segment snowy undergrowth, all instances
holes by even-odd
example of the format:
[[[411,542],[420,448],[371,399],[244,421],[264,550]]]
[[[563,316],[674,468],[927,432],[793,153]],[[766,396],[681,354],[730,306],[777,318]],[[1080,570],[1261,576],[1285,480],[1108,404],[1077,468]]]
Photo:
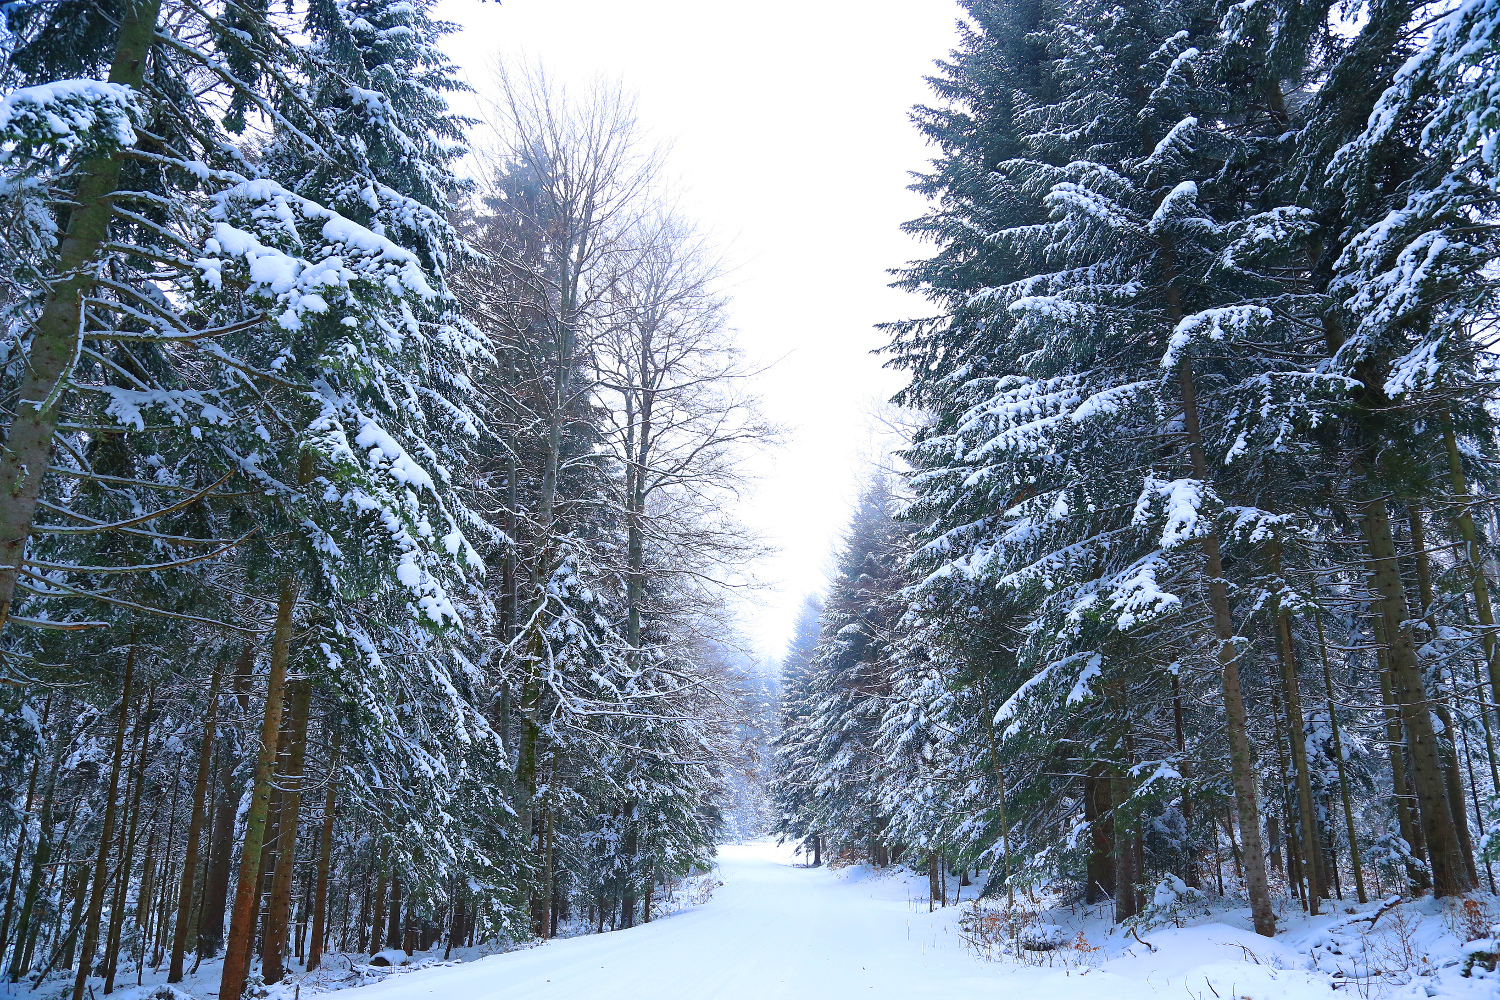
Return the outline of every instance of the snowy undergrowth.
[[[446,960],[442,946],[408,956],[396,949],[391,954],[401,956],[388,966],[370,965],[372,955],[335,953],[325,954],[321,968],[309,973],[294,968],[283,983],[265,987],[255,974],[245,996],[271,1000],[338,991],[386,981],[389,977],[464,962],[526,946],[492,943],[477,947],[454,949]],[[138,978],[134,965],[122,965],[111,1000],[204,1000],[217,997],[222,971],[222,959],[202,962],[197,971],[173,986],[166,983],[167,971],[164,963],[158,970],[148,966]],[[71,994],[73,979],[71,972],[53,974],[34,992],[27,983],[9,984],[10,993],[0,983],[0,997],[26,997],[35,1000],[58,1000]],[[102,996],[103,979],[94,976],[88,981],[96,998]]]
[[[387,949],[374,956],[357,953],[325,953],[320,970],[301,972],[294,961],[285,981],[266,987],[253,970],[246,996],[260,1000],[286,1000],[378,984],[411,973],[472,962],[485,957],[539,946],[539,941],[518,942],[492,942],[446,952],[441,943],[428,951],[418,951],[408,956],[399,949]],[[222,959],[207,961],[177,984],[166,984],[167,966],[147,967],[138,978],[134,964],[122,963],[111,1000],[205,1000],[217,997],[222,971]],[[653,919],[660,919],[706,903],[723,883],[712,873],[679,880],[654,900]],[[34,991],[29,983],[9,984],[0,981],[0,997],[30,998],[34,1000],[59,1000],[70,995],[74,978],[69,970],[54,973]],[[560,925],[558,939],[594,934],[594,929],[584,920],[569,920]],[[102,997],[103,978],[90,978],[94,997]]]
[[[956,935],[974,956],[993,962],[1001,974],[1006,966],[1131,980],[1151,993],[1195,1000],[1309,1000],[1336,994],[1370,1000],[1441,998],[1484,1000],[1500,997],[1500,975],[1492,967],[1500,936],[1500,898],[1486,892],[1451,900],[1383,898],[1362,905],[1351,900],[1328,900],[1321,915],[1309,918],[1294,901],[1284,901],[1278,912],[1278,935],[1272,940],[1255,935],[1248,907],[1212,897],[1148,909],[1148,917],[1120,926],[1112,921],[1112,905],[1050,905],[1045,896],[1018,895],[1014,910],[1008,910],[1004,899],[978,899],[978,884],[960,889],[949,875],[947,905],[929,914],[928,875],[898,866],[880,871],[858,864],[837,873],[840,881],[884,883],[888,894],[905,894],[910,910],[932,925],[923,933]]]

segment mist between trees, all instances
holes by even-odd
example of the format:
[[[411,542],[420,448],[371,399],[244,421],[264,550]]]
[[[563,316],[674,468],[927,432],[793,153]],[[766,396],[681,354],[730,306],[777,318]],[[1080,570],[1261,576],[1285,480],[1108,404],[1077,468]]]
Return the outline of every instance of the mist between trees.
[[[1491,596],[1494,572],[1496,183],[1496,4],[1056,3],[1049,0],[966,0],[962,42],[931,79],[937,101],[913,115],[937,154],[914,186],[932,205],[908,230],[932,242],[933,255],[900,271],[899,282],[932,302],[932,316],[889,325],[888,359],[910,379],[898,398],[923,418],[903,451],[910,474],[872,483],[859,507],[827,602],[808,604],[786,662],[774,799],[781,831],[819,855],[925,866],[942,901],[944,870],[984,872],[984,892],[1009,901],[1105,904],[1118,920],[1152,919],[1206,893],[1248,901],[1256,930],[1269,936],[1288,894],[1316,914],[1328,899],[1495,890],[1499,661]]]
[[[166,968],[171,983],[214,961],[220,998],[321,965],[328,954],[492,947],[649,920],[683,878],[707,867],[716,841],[760,828],[759,755],[768,694],[735,650],[725,597],[759,547],[731,517],[742,455],[769,437],[729,331],[710,244],[671,209],[658,157],[639,139],[629,99],[608,86],[567,94],[537,70],[504,76],[491,126],[453,114],[447,97],[460,88],[427,3],[391,0],[265,4],[100,0],[9,9],[1,108],[5,449],[0,458],[0,621],[0,970],[81,1000]]]

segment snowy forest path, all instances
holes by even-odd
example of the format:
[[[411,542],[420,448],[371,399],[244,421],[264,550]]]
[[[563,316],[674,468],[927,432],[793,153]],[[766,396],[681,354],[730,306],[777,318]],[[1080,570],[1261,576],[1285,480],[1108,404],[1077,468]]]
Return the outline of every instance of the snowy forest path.
[[[1200,1000],[1332,1000],[1336,995],[1322,976],[1301,970],[1306,958],[1283,940],[1270,941],[1252,933],[1247,910],[1233,912],[1233,921],[1148,933],[1149,944],[1110,931],[1105,915],[1081,915],[1101,966],[1085,969],[1063,957],[1053,966],[981,961],[968,951],[958,932],[961,905],[928,912],[924,876],[857,867],[836,871],[795,866],[789,847],[758,843],[721,847],[717,877],[724,883],[709,902],[625,931],[556,940],[541,947],[492,956],[461,965],[409,972],[359,990],[351,1000],[820,1000],[970,1000],[1006,998],[1033,1000]],[[1305,946],[1312,931],[1304,927],[1295,935]]]
[[[787,848],[762,843],[721,847],[719,876],[723,883],[710,902],[626,931],[556,940],[543,947],[493,956],[468,964],[400,975],[360,991],[358,1000],[421,1000],[426,997],[471,1000],[569,1000],[600,996],[620,1000],[761,1000],[942,997],[947,1000],[995,996],[1015,969],[982,963],[967,953],[955,930],[956,907],[929,916],[925,900],[913,904],[902,881],[858,877],[862,870],[840,872],[794,866]]]

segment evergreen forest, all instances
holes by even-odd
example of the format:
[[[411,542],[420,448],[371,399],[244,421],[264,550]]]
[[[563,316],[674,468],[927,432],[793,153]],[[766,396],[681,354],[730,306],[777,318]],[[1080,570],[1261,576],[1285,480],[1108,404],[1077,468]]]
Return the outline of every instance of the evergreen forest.
[[[987,897],[1104,905],[1116,922],[1160,920],[1189,901],[1222,896],[1249,904],[1256,932],[1271,936],[1288,904],[1315,915],[1332,901],[1496,891],[1500,656],[1491,591],[1496,577],[1496,317],[1500,6],[1481,0],[1445,4],[1075,0],[965,0],[960,44],[930,78],[933,101],[913,113],[935,156],[913,184],[930,209],[907,225],[932,251],[895,274],[930,304],[927,316],[886,325],[885,359],[906,381],[896,400],[912,413],[898,471],[871,479],[851,520],[829,594],[808,604],[785,660],[772,794],[779,830],[816,857],[902,864],[930,875],[932,901],[978,870]]]
[[[759,399],[778,372],[753,361],[727,292],[732,270],[713,231],[683,210],[668,158],[623,86],[565,84],[540,67],[506,63],[483,96],[464,82],[434,0],[21,0],[0,10],[0,990],[82,1000],[139,987],[138,997],[293,998],[312,972],[337,964],[341,989],[411,960],[441,962],[644,925],[710,899],[719,846],[776,837],[811,865],[921,874],[929,912],[963,895],[1004,910],[1091,907],[1133,933],[1219,906],[1269,938],[1293,919],[1415,900],[1494,907],[1500,856],[1500,363],[1500,0],[957,0],[958,44],[936,61],[912,121],[932,157],[911,179],[927,209],[904,228],[926,251],[889,275],[921,308],[871,333],[895,378],[900,445],[860,488],[824,589],[806,596],[776,679],[746,650],[742,603],[772,545],[744,524],[759,469],[787,434]],[[849,17],[900,17],[876,4]]]

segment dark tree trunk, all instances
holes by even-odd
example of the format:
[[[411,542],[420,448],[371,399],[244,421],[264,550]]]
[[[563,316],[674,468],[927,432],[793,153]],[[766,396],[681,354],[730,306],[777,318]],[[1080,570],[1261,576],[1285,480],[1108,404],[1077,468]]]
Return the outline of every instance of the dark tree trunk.
[[[319,848],[311,934],[309,940],[305,970],[310,972],[320,967],[322,957],[328,907],[328,894],[329,874],[335,816],[336,785],[332,775],[338,759],[339,733],[335,731],[330,753],[329,773],[325,792]]]
[[[1377,496],[1365,504],[1363,526],[1369,557],[1368,566],[1385,630],[1394,699],[1399,708],[1411,764],[1411,775],[1418,802],[1418,814],[1433,873],[1434,891],[1438,897],[1461,894],[1471,889],[1442,772],[1440,751],[1432,720],[1431,700],[1427,695],[1407,622],[1408,612],[1385,500]]]
[[[1090,767],[1084,779],[1084,802],[1085,818],[1088,823],[1089,849],[1087,872],[1086,901],[1090,904],[1096,904],[1115,897],[1115,851],[1111,788],[1112,779],[1102,765],[1097,764]]]
[[[29,875],[16,930],[16,942],[11,962],[10,979],[12,983],[18,982],[28,970],[37,927],[33,927],[33,918],[42,887],[43,879],[51,860],[53,813],[57,780],[71,728],[65,726],[55,737],[49,775],[40,810],[37,845],[33,853],[31,870]],[[47,724],[52,700],[49,695],[43,714],[43,726]]]
[[[1221,679],[1232,783],[1244,846],[1245,885],[1250,901],[1256,933],[1272,938],[1275,933],[1275,917],[1271,902],[1261,835],[1255,752],[1250,736],[1239,671],[1241,655],[1230,610],[1217,531],[1211,528],[1200,541],[1204,556],[1203,578],[1208,595],[1221,671]],[[1184,423],[1195,478],[1210,482],[1202,441],[1194,375],[1187,359],[1183,358],[1178,371],[1183,403]],[[1173,313],[1180,315],[1176,289],[1167,287]]]
[[[241,853],[240,873],[236,888],[218,996],[229,1000],[242,996],[248,975],[250,954],[258,916],[260,881],[259,862],[265,835],[270,802],[272,770],[280,733],[285,677],[292,631],[292,617],[296,599],[295,581],[289,574],[281,583],[274,630],[267,691],[253,788]]]
[[[362,945],[361,950],[377,953],[384,948],[382,941],[385,930],[387,871],[386,866],[381,862],[375,888],[373,912],[371,916],[368,950]]]
[[[278,782],[281,794],[277,812],[276,861],[268,909],[262,973],[266,984],[280,983],[286,972],[286,948],[291,911],[291,898],[301,798],[300,794],[311,692],[311,683],[305,679],[289,682],[289,719],[284,735],[287,745]]]
[[[211,680],[207,701],[204,728],[194,789],[177,904],[177,921],[173,936],[167,983],[178,983],[183,977],[186,946],[188,940],[194,881],[196,876],[199,844],[204,816],[216,731],[215,724],[222,671],[215,671]],[[253,647],[246,646],[240,657],[241,664],[253,656]]]
[[[82,937],[71,1000],[82,1000],[97,945],[99,924],[102,918],[104,896],[108,883],[108,860],[114,836],[119,779],[124,753],[124,742],[127,725],[135,656],[135,635],[132,629],[131,642],[127,654],[120,709],[112,756],[111,772],[105,806],[105,812],[87,912],[82,925]]]
[[[385,931],[385,947],[391,949],[402,948],[402,887],[398,875],[393,868],[390,879],[388,922]]]
[[[117,878],[117,891],[109,925],[105,958],[106,968],[103,992],[106,996],[113,991],[124,923],[125,905],[133,864],[133,858],[148,760],[150,726],[154,712],[154,692],[148,695],[146,708],[136,723],[140,732],[138,754],[139,763],[132,793],[126,795],[131,801],[128,826],[123,832]]]

